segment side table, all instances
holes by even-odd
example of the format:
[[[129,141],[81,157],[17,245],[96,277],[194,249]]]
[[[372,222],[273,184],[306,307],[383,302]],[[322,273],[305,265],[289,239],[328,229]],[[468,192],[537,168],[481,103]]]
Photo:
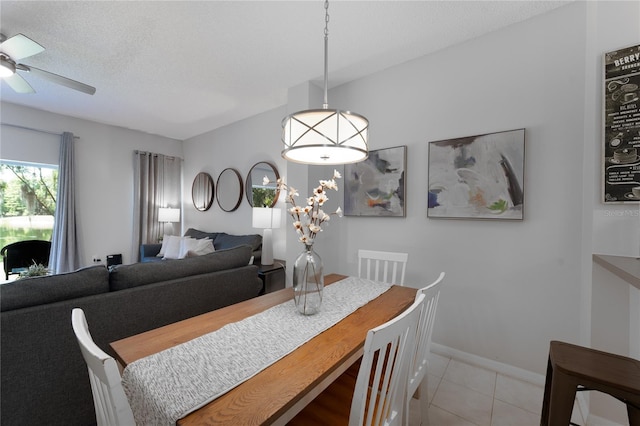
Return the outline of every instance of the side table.
[[[260,294],[264,294],[285,288],[285,283],[286,263],[284,260],[274,259],[273,265],[268,265],[256,264],[259,268],[258,274],[263,282],[263,288]]]

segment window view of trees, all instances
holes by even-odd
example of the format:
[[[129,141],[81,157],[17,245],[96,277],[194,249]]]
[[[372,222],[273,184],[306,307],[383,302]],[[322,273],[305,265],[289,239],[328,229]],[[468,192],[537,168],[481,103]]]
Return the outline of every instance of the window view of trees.
[[[252,189],[253,199],[253,206],[255,207],[272,206],[275,200],[276,190],[273,188],[261,188],[254,185]]]
[[[53,218],[55,210],[58,175],[57,167],[28,164],[8,163],[0,162],[0,247],[18,241],[30,239],[50,240],[53,227]]]

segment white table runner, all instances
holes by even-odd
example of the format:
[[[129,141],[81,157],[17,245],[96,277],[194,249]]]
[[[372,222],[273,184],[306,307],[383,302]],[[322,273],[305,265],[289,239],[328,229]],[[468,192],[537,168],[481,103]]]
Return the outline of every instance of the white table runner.
[[[325,287],[323,295],[323,301],[320,313],[309,317],[299,314],[291,300],[238,322],[229,324],[216,331],[131,363],[125,368],[122,379],[137,425],[175,425],[176,421],[217,398],[258,373],[389,289],[389,284],[354,277],[350,277]]]

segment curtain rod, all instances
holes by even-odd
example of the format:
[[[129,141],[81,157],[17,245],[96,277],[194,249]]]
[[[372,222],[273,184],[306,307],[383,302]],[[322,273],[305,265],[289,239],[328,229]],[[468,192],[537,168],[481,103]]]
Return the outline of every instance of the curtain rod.
[[[173,160],[177,159],[181,161],[184,160],[180,157],[172,156],[164,154],[159,153],[155,153],[147,151],[137,150],[133,150],[134,154],[150,155],[155,156],[163,155],[164,157],[168,159]]]
[[[24,126],[7,123],[2,122],[0,125],[17,128],[25,130],[33,131],[52,135],[61,136],[62,136],[62,134],[50,131],[33,128]],[[74,139],[79,139],[79,136],[74,135]]]

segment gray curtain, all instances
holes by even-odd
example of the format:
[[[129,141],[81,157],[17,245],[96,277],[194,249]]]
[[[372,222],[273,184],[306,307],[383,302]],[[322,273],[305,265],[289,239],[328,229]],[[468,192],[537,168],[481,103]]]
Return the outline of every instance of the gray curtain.
[[[133,261],[139,261],[139,250],[141,244],[158,243],[163,236],[164,224],[158,223],[158,208],[163,207],[181,208],[181,188],[182,160],[179,158],[153,153],[138,151],[134,151],[134,199],[132,245]],[[180,229],[180,223],[173,225]]]
[[[49,264],[49,268],[56,274],[73,271],[79,267],[79,254],[76,233],[75,197],[74,162],[74,135],[68,132],[64,132],[61,139],[59,158],[58,183],[51,250]]]

